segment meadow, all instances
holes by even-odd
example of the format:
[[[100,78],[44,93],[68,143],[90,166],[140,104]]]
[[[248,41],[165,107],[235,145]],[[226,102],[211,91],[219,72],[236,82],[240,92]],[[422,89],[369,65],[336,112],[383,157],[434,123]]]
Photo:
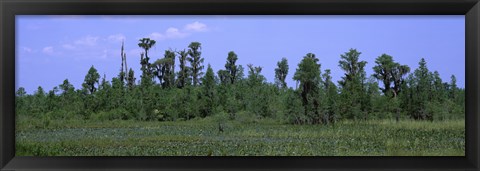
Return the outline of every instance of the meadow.
[[[241,116],[235,120],[225,120],[218,115],[204,118],[197,118],[185,121],[168,121],[162,122],[126,120],[98,121],[72,119],[68,120],[43,120],[27,118],[17,119],[16,131],[16,156],[23,156],[465,156],[465,127],[464,120],[428,121],[401,120],[397,123],[393,120],[343,121],[328,125],[297,125],[287,124],[271,119],[254,119],[248,116]],[[224,127],[223,132],[219,131],[219,123]]]

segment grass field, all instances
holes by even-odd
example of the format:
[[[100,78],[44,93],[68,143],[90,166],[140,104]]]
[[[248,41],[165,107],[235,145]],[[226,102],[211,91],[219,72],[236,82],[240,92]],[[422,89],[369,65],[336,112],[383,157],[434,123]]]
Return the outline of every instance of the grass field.
[[[57,120],[38,120],[24,118],[17,119],[16,146],[16,156],[211,156],[357,156],[465,156],[465,126],[463,120],[430,122],[426,121],[402,121],[398,123],[388,120],[367,121],[358,123],[347,121],[328,126],[320,125],[288,125],[271,120],[245,121],[224,121],[225,129],[223,133],[218,131],[218,119],[210,118],[171,122],[109,121]]]

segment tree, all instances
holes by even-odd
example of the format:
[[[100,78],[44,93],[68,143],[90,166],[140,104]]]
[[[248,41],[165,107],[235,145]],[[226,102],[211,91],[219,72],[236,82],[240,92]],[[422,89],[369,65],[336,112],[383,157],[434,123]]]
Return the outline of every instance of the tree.
[[[282,58],[282,60],[278,62],[277,63],[277,67],[275,70],[275,81],[278,87],[280,87],[283,89],[285,89],[287,86],[285,79],[288,74],[289,67],[288,62],[286,58]]]
[[[25,97],[27,93],[26,92],[25,88],[23,87],[19,87],[19,88],[16,93],[16,96],[19,97]]]
[[[451,75],[450,86],[449,84],[450,89],[449,94],[449,98],[453,100],[457,98],[458,94],[458,92],[457,94],[458,88],[456,83],[456,79],[455,75]]]
[[[383,91],[384,96],[389,97],[387,106],[393,106],[396,114],[396,120],[398,123],[399,119],[400,111],[396,97],[397,97],[401,90],[404,79],[403,77],[409,72],[410,72],[410,68],[406,65],[401,65],[395,62],[392,57],[386,54],[383,54],[377,58],[375,62],[377,65],[373,67],[374,72],[373,76],[377,79],[383,82],[384,88],[379,88]],[[381,111],[384,112],[393,112],[391,111]],[[391,85],[393,82],[393,88]]]
[[[438,71],[434,71],[433,76],[433,91],[435,95],[434,100],[439,101],[441,101],[446,100],[447,96],[447,93],[445,87]]]
[[[67,80],[69,79],[65,79],[61,85],[59,85],[60,89],[62,90],[60,104],[64,109],[69,110],[73,110],[75,109],[68,106],[70,105],[71,107],[71,103],[73,103],[75,99],[75,91],[74,86]]]
[[[343,76],[341,81],[339,81],[340,85],[344,87],[347,87],[349,83],[355,84],[353,83],[359,83],[361,78],[360,77],[363,72],[364,72],[364,68],[367,63],[366,61],[359,61],[359,57],[361,53],[362,52],[359,52],[355,49],[350,49],[348,53],[347,51],[346,53],[341,55],[341,59],[339,62],[339,67],[346,72],[344,78]]]
[[[244,74],[244,69],[242,65],[238,65],[237,69],[236,80],[235,82],[239,82],[243,80],[245,75]]]
[[[398,96],[398,95],[401,91],[402,86],[401,86],[404,82],[404,76],[410,72],[410,68],[406,65],[401,65],[397,63],[395,63],[395,65],[391,71],[392,80],[394,84],[393,89],[393,96],[394,98]]]
[[[368,95],[371,99],[370,100],[374,101],[374,98],[379,98],[377,97],[381,96],[379,89],[380,91],[379,85],[375,77],[374,76],[370,76],[367,80],[366,87],[367,87],[366,91]]]
[[[223,86],[224,85],[228,84],[230,80],[229,77],[229,72],[226,70],[221,70],[217,71],[217,74],[220,80],[220,82]]]
[[[19,87],[15,94],[16,94],[15,103],[15,109],[18,114],[23,113],[21,114],[26,113],[25,111],[27,110],[25,106],[26,102],[26,100],[25,100],[27,95],[25,94],[27,94],[24,87]]]
[[[248,64],[249,71],[248,80],[248,84],[252,87],[261,85],[266,79],[265,78],[262,74],[261,76],[262,67],[258,66],[253,66],[253,64]]]
[[[189,77],[189,68],[186,64],[187,60],[188,52],[184,50],[177,52],[179,55],[179,61],[180,71],[178,72],[177,85],[178,88],[182,88],[186,85],[188,85],[190,84]]]
[[[313,123],[316,124],[321,122],[321,118],[319,108],[320,104],[318,100],[319,90],[319,85],[321,80],[320,75],[320,64],[317,63],[318,60],[313,53],[308,53],[302,60],[298,65],[298,67],[294,75],[293,79],[300,83],[300,88],[302,100],[302,104],[304,108],[304,112],[309,118],[309,123]]]
[[[135,81],[136,79],[134,75],[134,71],[130,68],[128,73],[127,80],[127,86],[131,91],[135,85]]]
[[[45,91],[44,90],[40,85],[34,93],[34,96],[38,98],[42,98],[45,97]]]
[[[144,68],[147,72],[150,69],[148,65],[149,65],[149,59],[150,59],[148,55],[148,51],[156,44],[156,41],[149,38],[143,38],[139,40],[141,42],[137,44],[139,45],[138,46],[144,49],[145,53],[144,51],[145,58],[142,57],[141,60],[142,67],[146,67]]]
[[[113,77],[111,81],[111,86],[110,83],[106,82],[104,87],[106,92],[109,94],[105,95],[105,98],[110,98],[111,96],[111,99],[106,99],[106,101],[110,101],[110,107],[112,107],[108,110],[113,110],[117,109],[122,108],[125,106],[126,102],[123,82],[119,79],[121,78]]]
[[[56,95],[58,91],[59,91],[57,86],[56,85],[53,89],[48,92],[46,102],[46,107],[47,107],[46,111],[52,112],[58,109],[57,100],[58,102],[58,97]]]
[[[165,66],[167,62],[168,59],[166,58],[160,58],[162,59],[157,59],[152,65],[154,69],[154,70],[153,74],[158,78],[160,85],[164,86],[163,85],[164,78],[165,74],[165,70],[166,68]]]
[[[228,54],[227,61],[225,65],[226,71],[228,71],[229,75],[230,83],[233,84],[234,84],[237,79],[238,68],[239,67],[235,64],[238,59],[237,55],[232,51],[231,50]]]
[[[428,112],[426,109],[427,102],[432,100],[432,83],[433,81],[431,72],[427,69],[427,64],[424,58],[420,58],[419,67],[414,71],[410,85],[412,89],[410,99],[406,99],[412,101],[413,105],[410,109],[409,113],[412,118],[418,120],[433,120],[433,116],[432,113]]]
[[[324,114],[325,112],[324,122],[328,124],[329,123],[335,123],[337,117],[336,114],[337,93],[337,88],[335,84],[333,83],[332,78],[330,75],[331,73],[330,69],[326,69],[323,75],[322,76],[324,89],[325,89],[324,106]]]
[[[211,115],[215,106],[214,101],[215,103],[215,76],[213,70],[209,64],[205,75],[202,80],[203,84],[201,100],[202,100],[202,107],[200,112],[201,116],[201,117],[205,117]]]
[[[99,79],[100,77],[97,71],[94,67],[93,64],[85,77],[84,81],[85,82],[81,85],[88,90],[90,94],[92,94],[97,90],[96,85],[97,84],[99,83]]]
[[[69,79],[66,79],[62,82],[64,83],[59,86],[62,91],[63,91],[62,94],[63,95],[65,95],[70,94],[74,92],[74,86],[67,80]]]
[[[124,42],[122,41],[121,53],[121,57],[122,61],[120,73],[119,72],[119,77],[122,83],[126,82],[126,74],[128,73],[127,69],[128,69],[126,58],[126,53],[124,53]]]
[[[149,61],[148,51],[156,44],[156,41],[149,38],[143,38],[139,40],[138,46],[144,49],[145,52],[141,54],[141,59],[140,61],[142,73],[141,79],[142,85],[147,86],[151,84],[152,84],[153,72],[151,68],[151,65]]]
[[[32,114],[40,114],[45,112],[46,110],[46,94],[44,90],[40,85],[34,93],[34,99],[32,104],[34,104],[32,108]]]
[[[175,82],[175,76],[174,72],[175,64],[175,54],[174,52],[170,50],[166,50],[164,58],[159,59],[155,61],[153,65],[155,69],[154,74],[156,75],[160,82],[163,88],[172,87],[174,86]]]
[[[385,96],[389,96],[391,87],[392,77],[392,71],[396,65],[397,64],[393,61],[392,56],[386,54],[382,54],[382,55],[377,58],[376,58],[375,62],[377,65],[373,67],[374,72],[376,72],[372,75],[377,79],[383,82],[383,88],[381,88],[381,89]]]
[[[99,90],[97,92],[99,99],[98,101],[99,105],[100,108],[106,110],[104,111],[108,111],[110,108],[112,103],[121,99],[118,98],[115,93],[114,95],[111,90],[112,87],[106,78],[106,74],[104,74],[104,75],[101,82],[99,86]],[[123,89],[123,84],[118,78],[114,78],[112,79],[117,80],[118,84],[121,84],[117,86],[122,89]]]
[[[203,74],[202,69],[203,71],[204,65],[203,67],[204,58],[201,57],[201,52],[199,51],[201,48],[201,43],[197,42],[193,42],[187,47],[189,47],[188,54],[189,54],[189,58],[186,59],[190,62],[191,66],[193,86],[197,86],[197,84],[200,84],[200,80],[199,79]]]
[[[361,53],[354,49],[350,49],[349,51],[341,55],[341,59],[339,62],[339,67],[345,71],[345,75],[339,82],[341,88],[342,104],[341,113],[344,114],[346,118],[352,119],[356,119],[360,117],[366,115],[359,115],[363,112],[366,112],[365,95],[365,88],[364,84],[365,76],[365,72],[364,68],[367,63],[366,61],[359,61],[359,57]]]
[[[169,87],[174,87],[176,82],[175,77],[176,73],[175,72],[175,57],[176,59],[175,51],[171,50],[169,50],[165,52],[165,57],[169,58],[171,60],[170,67],[168,74],[169,83]]]
[[[304,109],[301,98],[298,91],[292,89],[292,88],[288,88],[286,92],[286,97],[284,101],[285,107],[285,116],[290,123],[297,124],[304,124],[308,120],[305,115],[304,110]]]
[[[269,110],[269,106],[270,102],[269,102],[268,98],[271,94],[268,87],[265,83],[265,77],[261,73],[263,67],[257,66],[253,66],[253,64],[248,64],[249,71],[247,81],[246,80],[247,87],[246,91],[250,92],[246,98],[246,102],[245,106],[247,110],[259,117],[266,117],[271,115],[271,112]],[[229,107],[234,108],[236,111],[238,105],[236,101],[237,99],[234,94],[230,94],[227,99],[227,103]],[[234,111],[230,110],[231,116]]]
[[[153,79],[153,73],[151,73],[149,68],[152,66],[150,63],[145,64],[145,60],[146,61],[143,57],[144,55],[142,52],[141,57],[141,62],[142,66],[141,71],[142,69],[142,74],[140,80],[140,84],[141,88],[147,88],[154,84]]]
[[[385,96],[394,97],[396,97],[401,90],[401,85],[402,85],[404,81],[404,77],[409,71],[410,73],[410,68],[406,65],[401,65],[393,61],[392,57],[386,54],[383,54],[377,58],[375,62],[377,65],[373,67],[374,72],[376,72],[372,75],[377,79],[383,82],[384,88],[381,88],[381,89]],[[393,82],[393,88],[391,85]]]

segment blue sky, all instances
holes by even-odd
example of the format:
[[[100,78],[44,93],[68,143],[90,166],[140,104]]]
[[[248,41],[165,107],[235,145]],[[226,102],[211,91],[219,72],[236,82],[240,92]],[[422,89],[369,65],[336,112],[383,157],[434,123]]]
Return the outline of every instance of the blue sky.
[[[306,53],[315,53],[320,60],[322,70],[331,69],[334,81],[339,80],[344,73],[338,66],[339,56],[353,47],[362,53],[359,59],[367,61],[366,71],[369,76],[373,73],[374,60],[384,52],[392,56],[396,62],[409,65],[413,71],[422,57],[426,59],[428,68],[432,71],[437,70],[444,82],[448,82],[452,74],[456,76],[458,87],[464,87],[465,81],[465,24],[464,15],[446,16],[306,16],[208,16],[16,16],[16,87],[24,87],[30,95],[41,85],[47,91],[59,85],[67,78],[79,90],[89,67],[93,64],[102,77],[106,75],[108,80],[118,75],[121,63],[120,50],[122,41],[124,39],[128,66],[134,69],[138,81],[140,73],[140,54],[143,50],[137,46],[139,39],[148,37],[157,41],[156,46],[149,51],[151,62],[162,57],[166,49],[179,50],[186,49],[191,42],[196,41],[202,43],[202,55],[205,59],[204,65],[210,64],[215,72],[224,68],[228,52],[235,51],[239,58],[237,63],[243,65],[247,74],[247,63],[263,67],[262,74],[266,77],[268,82],[274,82],[274,70],[278,61],[283,57],[287,57],[290,68],[287,80],[287,85],[294,88],[295,84],[292,78],[299,62]]]

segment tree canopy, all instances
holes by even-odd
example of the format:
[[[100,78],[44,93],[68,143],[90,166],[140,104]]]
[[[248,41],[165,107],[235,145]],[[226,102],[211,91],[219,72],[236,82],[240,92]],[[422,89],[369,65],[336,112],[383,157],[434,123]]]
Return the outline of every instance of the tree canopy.
[[[39,117],[46,115],[57,118],[74,118],[107,120],[126,119],[161,121],[187,120],[227,114],[228,119],[243,119],[248,118],[252,120],[267,118],[275,119],[285,123],[298,124],[333,124],[340,120],[397,119],[432,120],[463,119],[465,114],[465,90],[458,87],[455,75],[451,75],[447,83],[441,79],[440,72],[428,70],[426,59],[421,58],[418,67],[411,74],[409,66],[395,62],[394,57],[387,54],[382,54],[376,58],[372,67],[374,73],[368,77],[365,71],[368,63],[361,59],[361,52],[353,48],[339,55],[338,68],[328,68],[322,71],[320,59],[314,53],[307,53],[296,66],[292,79],[298,83],[295,87],[288,87],[286,81],[288,79],[289,65],[286,57],[281,58],[273,71],[265,71],[262,66],[248,64],[246,68],[248,74],[244,75],[244,68],[236,62],[242,57],[231,51],[227,53],[224,68],[215,71],[209,63],[205,72],[200,42],[191,42],[187,49],[177,51],[171,49],[165,50],[163,55],[150,62],[149,51],[157,42],[148,38],[142,38],[137,45],[145,51],[140,53],[140,79],[135,78],[134,68],[127,68],[123,42],[120,50],[121,56],[120,72],[109,81],[104,73],[102,78],[93,64],[86,74],[81,88],[76,89],[68,79],[46,92],[40,85],[33,94],[28,94],[22,86],[16,92],[16,110],[18,114]],[[269,82],[261,72],[275,72],[275,83]],[[332,73],[343,72],[341,79],[336,83],[332,80]],[[175,71],[177,64],[179,70]]]

